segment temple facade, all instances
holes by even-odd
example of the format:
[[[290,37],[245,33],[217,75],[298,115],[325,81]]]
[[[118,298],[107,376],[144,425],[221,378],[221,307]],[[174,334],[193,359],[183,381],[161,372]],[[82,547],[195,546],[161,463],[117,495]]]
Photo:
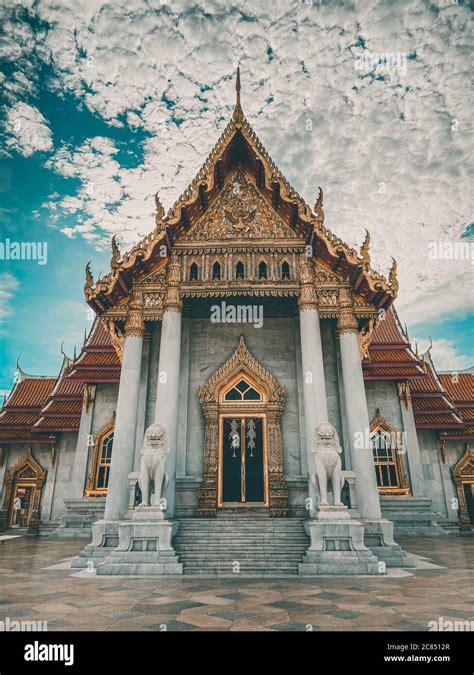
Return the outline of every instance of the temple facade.
[[[354,521],[365,523],[365,543],[378,558],[383,538],[373,523],[392,522],[395,535],[430,536],[471,531],[474,520],[474,455],[468,444],[474,437],[474,404],[472,372],[437,373],[430,350],[420,355],[414,350],[394,308],[398,287],[395,260],[387,278],[371,268],[369,233],[358,251],[348,246],[325,226],[322,189],[313,208],[291,187],[264,148],[242,112],[239,80],[235,108],[229,123],[194,180],[166,214],[157,195],[154,231],[128,252],[122,254],[113,238],[110,273],[96,281],[86,267],[85,299],[97,316],[77,358],[64,357],[58,377],[31,376],[17,366],[16,382],[0,414],[0,528],[53,537],[95,537],[83,557],[107,558],[119,545],[119,524],[131,518],[142,500],[139,477],[145,430],[155,423],[165,430],[167,439],[166,476],[158,503],[169,524],[174,564],[180,559],[184,572],[203,571],[198,550],[205,551],[214,527],[238,533],[249,529],[257,541],[267,527],[276,533],[272,555],[294,542],[295,556],[304,556],[308,532],[294,530],[312,516],[319,499],[312,485],[315,428],[327,421],[337,430],[344,481],[342,499]],[[287,572],[298,570],[289,553]],[[260,570],[272,567],[267,559],[261,559]],[[216,549],[216,566],[222,553]]]

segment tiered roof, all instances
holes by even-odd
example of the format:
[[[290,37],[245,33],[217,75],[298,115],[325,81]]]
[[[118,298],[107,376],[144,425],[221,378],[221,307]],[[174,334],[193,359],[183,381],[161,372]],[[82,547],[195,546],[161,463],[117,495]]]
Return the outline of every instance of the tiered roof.
[[[0,443],[22,443],[37,442],[52,443],[56,439],[48,433],[32,434],[32,428],[39,418],[41,411],[54,387],[56,381],[56,377],[35,376],[24,373],[17,364],[17,377],[13,388],[0,413]]]
[[[439,378],[443,387],[448,394],[455,405],[459,415],[462,419],[464,424],[464,429],[457,431],[451,431],[441,434],[441,437],[447,440],[474,440],[474,372],[472,369],[467,372],[447,372],[439,374]]]
[[[388,308],[397,296],[398,286],[395,260],[388,279],[371,268],[368,245],[360,252],[349,246],[324,225],[322,190],[313,210],[289,183],[268,153],[245,116],[240,103],[240,74],[238,69],[236,84],[236,104],[231,118],[197,175],[167,213],[156,196],[156,228],[128,252],[121,255],[113,238],[112,243],[111,272],[94,282],[89,265],[86,270],[85,298],[99,316],[124,301],[130,293],[134,281],[141,280],[168,261],[163,256],[164,247],[169,254],[174,243],[194,225],[214,203],[224,187],[225,178],[235,166],[242,164],[247,167],[254,183],[262,196],[284,222],[298,235],[302,242],[312,246],[313,255],[337,269],[342,278],[350,278],[357,292],[377,308]]]
[[[113,347],[110,334],[103,322],[96,318],[94,323],[78,358],[71,366],[68,378],[71,381],[93,384],[98,383],[118,383],[120,379],[121,364],[114,347]]]
[[[84,386],[82,382],[73,381],[68,378],[69,371],[73,362],[65,355],[60,373],[53,389],[41,411],[40,416],[33,426],[33,433],[48,432],[54,432],[77,431],[79,427],[82,409],[83,393]]]
[[[419,360],[412,350],[408,337],[401,325],[397,314],[394,308],[390,307],[384,314],[374,330],[367,357],[363,359],[362,363],[365,380],[394,380],[401,381],[414,380],[426,377]]]
[[[459,430],[464,429],[464,423],[438,376],[430,354],[431,348],[420,358],[427,377],[411,382],[410,386],[416,426],[420,429]]]

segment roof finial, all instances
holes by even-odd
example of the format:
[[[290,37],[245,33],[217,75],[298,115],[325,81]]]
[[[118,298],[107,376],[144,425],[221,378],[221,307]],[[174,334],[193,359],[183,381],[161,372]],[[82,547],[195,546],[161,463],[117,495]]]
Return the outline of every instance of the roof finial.
[[[366,235],[363,243],[360,250],[360,255],[362,259],[362,264],[367,271],[370,267],[370,235],[369,230],[365,229]]]
[[[241,89],[240,76],[240,66],[237,67],[236,82],[235,86],[236,90],[236,102],[233,114],[233,118],[234,122],[241,123],[244,119],[244,114],[241,105],[241,100],[240,93]]]

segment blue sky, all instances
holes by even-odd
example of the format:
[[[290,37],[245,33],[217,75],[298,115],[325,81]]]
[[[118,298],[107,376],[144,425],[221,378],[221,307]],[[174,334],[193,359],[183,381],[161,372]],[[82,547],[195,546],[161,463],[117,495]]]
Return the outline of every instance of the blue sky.
[[[468,248],[456,259],[432,254],[433,246],[472,242],[472,182],[469,174],[472,128],[469,100],[469,52],[473,36],[468,32],[469,8],[442,0],[435,2],[302,3],[283,0],[273,3],[168,1],[151,6],[138,0],[74,5],[39,1],[1,8],[5,33],[1,51],[0,155],[1,241],[47,242],[48,262],[0,260],[0,391],[10,389],[17,356],[27,373],[54,374],[59,369],[61,340],[70,354],[93,319],[83,300],[84,265],[91,259],[94,276],[108,272],[111,236],[115,233],[122,248],[127,248],[153,228],[154,196],[156,189],[168,208],[195,175],[229,118],[234,98],[233,81],[236,64],[241,63],[244,111],[269,152],[296,189],[311,203],[323,185],[327,226],[352,245],[360,247],[366,226],[372,234],[372,266],[386,274],[393,254],[398,259],[401,288],[397,308],[411,335],[424,349],[429,334],[434,340],[433,358],[440,369],[462,369],[473,365],[473,268]]]

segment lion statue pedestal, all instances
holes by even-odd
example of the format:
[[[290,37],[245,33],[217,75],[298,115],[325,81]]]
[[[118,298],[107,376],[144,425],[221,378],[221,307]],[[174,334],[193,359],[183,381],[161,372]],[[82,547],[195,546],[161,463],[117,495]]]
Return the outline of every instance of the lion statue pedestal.
[[[314,462],[314,472],[310,472],[309,487],[315,489],[319,502],[311,512],[311,517],[304,525],[311,542],[299,567],[299,573],[304,576],[323,575],[373,575],[385,573],[385,565],[380,565],[378,559],[364,544],[364,526],[362,522],[352,519],[348,509],[341,501],[341,493],[344,482],[341,464],[341,450],[336,429],[331,424],[324,422],[315,429]],[[328,483],[331,486],[334,504],[330,505],[328,501]]]
[[[118,545],[97,569],[97,575],[182,575],[183,566],[172,546],[172,539],[178,528],[178,524],[165,520],[166,501],[161,495],[168,481],[165,471],[166,460],[169,450],[165,428],[155,423],[146,430],[142,449],[139,482],[142,495],[142,503],[120,523],[118,531]]]

